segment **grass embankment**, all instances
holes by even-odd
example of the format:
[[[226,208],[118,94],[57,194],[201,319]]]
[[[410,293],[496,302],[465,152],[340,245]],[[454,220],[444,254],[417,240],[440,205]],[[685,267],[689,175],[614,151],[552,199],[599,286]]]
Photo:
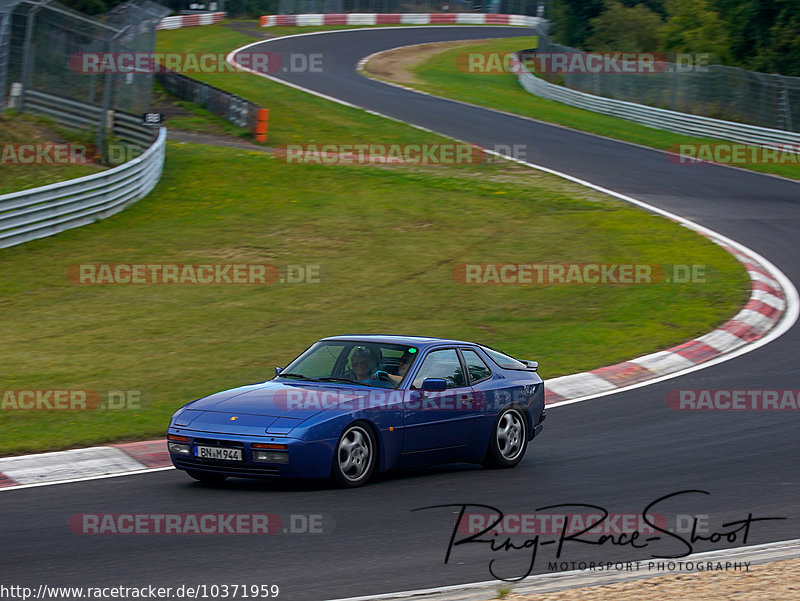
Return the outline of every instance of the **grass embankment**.
[[[62,150],[58,154],[46,150],[48,143],[62,145],[68,143],[79,143],[89,146],[86,136],[63,130],[57,127],[49,120],[29,115],[20,115],[10,111],[0,113],[0,195],[37,187],[98,172],[102,167],[95,165],[47,163],[48,160],[61,161],[66,157],[66,151]],[[36,155],[37,147],[39,151],[38,159]]]

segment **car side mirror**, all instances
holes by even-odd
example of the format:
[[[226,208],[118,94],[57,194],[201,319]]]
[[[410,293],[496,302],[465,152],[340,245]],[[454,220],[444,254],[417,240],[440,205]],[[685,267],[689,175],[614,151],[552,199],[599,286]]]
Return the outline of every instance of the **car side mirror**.
[[[280,374],[283,370],[283,368],[278,366],[276,366],[275,369],[275,374],[276,376]]]
[[[442,378],[428,378],[423,381],[421,389],[428,392],[442,392],[446,390],[447,386],[446,380]]]

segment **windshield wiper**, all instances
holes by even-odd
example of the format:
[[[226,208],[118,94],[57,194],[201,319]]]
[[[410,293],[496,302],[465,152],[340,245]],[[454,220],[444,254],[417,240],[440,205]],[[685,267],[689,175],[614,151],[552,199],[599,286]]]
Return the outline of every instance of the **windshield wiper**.
[[[339,377],[322,377],[317,379],[318,381],[335,382],[342,382],[356,384],[363,384],[361,382],[347,378]]]
[[[289,377],[289,378],[293,377],[304,380],[316,381],[315,379],[311,378],[308,377],[302,374],[294,373],[286,373],[282,372],[278,374],[278,377]]]

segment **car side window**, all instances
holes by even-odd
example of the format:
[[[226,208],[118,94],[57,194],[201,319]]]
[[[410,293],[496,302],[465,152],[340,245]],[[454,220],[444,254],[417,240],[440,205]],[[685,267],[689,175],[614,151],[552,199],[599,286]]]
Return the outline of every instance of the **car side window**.
[[[430,352],[425,358],[414,380],[412,388],[420,389],[424,380],[428,378],[441,378],[445,379],[448,389],[462,387],[466,386],[466,382],[458,356],[456,349],[447,349]]]
[[[462,354],[465,361],[472,384],[482,381],[491,377],[492,373],[490,369],[479,355],[475,351],[468,349],[462,349]]]

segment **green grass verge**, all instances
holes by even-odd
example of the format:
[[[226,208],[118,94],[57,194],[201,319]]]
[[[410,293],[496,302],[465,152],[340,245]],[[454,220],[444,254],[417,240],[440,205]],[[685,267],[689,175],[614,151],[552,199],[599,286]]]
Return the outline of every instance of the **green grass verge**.
[[[532,95],[522,88],[513,73],[470,73],[456,67],[458,56],[468,53],[496,52],[504,55],[535,45],[535,38],[522,37],[482,41],[471,45],[444,50],[411,70],[419,81],[411,86],[433,94],[529,117],[612,138],[665,150],[672,145],[698,143],[727,143],[723,140],[691,137],[643,126],[633,122],[580,109]],[[800,178],[800,166],[796,162],[787,164],[743,165],[738,166],[760,172],[773,174],[791,178]]]
[[[61,130],[50,120],[29,115],[20,115],[10,111],[0,113],[0,177],[0,195],[11,193],[96,173],[103,168],[95,165],[52,164],[42,163],[19,163],[31,156],[29,150],[20,155],[19,145],[44,145],[49,142],[62,143],[71,142],[84,144],[88,142],[85,135],[78,133]],[[46,154],[42,157],[54,157],[54,154]]]
[[[390,143],[437,143],[447,139],[359,110],[337,104],[264,78],[241,72],[227,73],[192,73],[192,77],[246,98],[270,110],[268,140],[269,145],[308,143],[357,143],[386,141]],[[197,27],[158,32],[156,49],[160,52],[200,52],[223,53],[257,40],[221,25],[202,27],[202,35],[198,35]]]
[[[748,280],[741,266],[721,248],[677,225],[575,185],[507,163],[441,168],[286,165],[263,153],[170,142],[164,176],[153,193],[124,212],[95,224],[0,252],[0,334],[4,389],[142,390],[142,409],[125,411],[45,412],[0,411],[0,454],[51,449],[161,436],[172,411],[186,401],[229,387],[271,378],[273,365],[282,365],[311,342],[325,335],[359,332],[422,334],[481,341],[520,356],[540,360],[543,377],[590,369],[671,345],[711,329],[732,314],[748,296]],[[706,265],[706,283],[623,286],[527,286],[465,285],[453,281],[454,265],[474,262],[602,262]],[[149,263],[260,263],[321,265],[321,284],[256,286],[138,285],[82,286],[69,283],[64,275],[69,265],[90,262]]]

